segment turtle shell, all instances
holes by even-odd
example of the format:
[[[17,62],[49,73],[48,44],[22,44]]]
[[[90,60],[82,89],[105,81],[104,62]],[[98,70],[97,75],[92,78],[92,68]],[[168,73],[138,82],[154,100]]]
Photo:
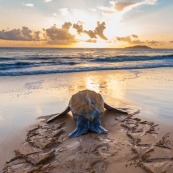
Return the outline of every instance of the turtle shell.
[[[77,115],[85,117],[85,118],[89,119],[91,118],[91,114],[92,110],[96,110],[100,115],[102,115],[104,111],[104,101],[101,95],[95,92],[96,91],[87,90],[83,90],[85,91],[80,91],[72,96],[69,102],[69,106],[73,115]]]

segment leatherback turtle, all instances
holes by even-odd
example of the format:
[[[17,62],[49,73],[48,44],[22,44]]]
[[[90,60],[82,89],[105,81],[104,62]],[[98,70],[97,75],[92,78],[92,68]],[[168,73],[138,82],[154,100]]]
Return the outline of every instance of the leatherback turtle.
[[[88,132],[89,130],[98,133],[107,133],[107,130],[101,126],[101,119],[104,112],[104,108],[108,110],[113,110],[119,113],[128,114],[125,110],[114,108],[105,103],[101,95],[100,94],[90,90],[84,90],[78,92],[71,97],[68,107],[61,113],[60,114],[56,114],[50,118],[47,122],[48,123],[50,123],[55,120],[58,116],[67,114],[70,110],[71,111],[76,122],[76,129],[68,136],[71,138],[79,136]]]

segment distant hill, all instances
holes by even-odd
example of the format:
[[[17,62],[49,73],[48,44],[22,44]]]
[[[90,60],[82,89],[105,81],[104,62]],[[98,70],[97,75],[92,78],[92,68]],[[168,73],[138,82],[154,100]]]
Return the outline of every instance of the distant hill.
[[[125,47],[125,49],[152,49],[152,48],[145,45],[135,45],[137,46]]]

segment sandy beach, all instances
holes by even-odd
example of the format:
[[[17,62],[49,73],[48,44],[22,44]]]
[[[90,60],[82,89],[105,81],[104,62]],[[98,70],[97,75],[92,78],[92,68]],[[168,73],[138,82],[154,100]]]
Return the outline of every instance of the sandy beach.
[[[173,100],[172,96],[173,80],[173,69],[169,68],[158,68],[156,69],[116,71],[103,71],[91,72],[69,73],[28,76],[6,77],[0,77],[1,84],[0,87],[0,127],[1,131],[0,136],[0,168],[4,168],[4,172],[57,172],[61,173],[72,172],[108,173],[119,172],[135,172],[139,173],[148,172],[160,173],[165,171],[169,173],[173,170],[172,133],[173,112],[172,107]],[[55,123],[48,125],[41,121],[38,117],[63,111],[67,105],[71,95],[87,88],[100,93],[106,102],[115,107],[124,107],[129,108],[129,114],[134,116],[126,116],[106,111],[103,120],[104,127],[108,129],[109,133],[105,135],[90,133],[74,139],[68,139],[68,135],[75,127],[75,123],[71,116],[60,117]],[[10,161],[6,165],[5,161]]]

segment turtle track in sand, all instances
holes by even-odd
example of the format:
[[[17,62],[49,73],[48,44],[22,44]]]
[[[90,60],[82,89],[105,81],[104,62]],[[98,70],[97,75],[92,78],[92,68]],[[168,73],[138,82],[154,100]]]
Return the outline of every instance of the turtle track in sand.
[[[145,172],[150,173],[173,173],[173,150],[172,148],[173,144],[169,139],[169,134],[165,134],[162,138],[158,134],[158,125],[154,124],[153,122],[143,121],[141,119],[114,113],[109,113],[109,115],[104,116],[103,120],[104,126],[108,129],[109,133],[107,134],[98,134],[90,132],[85,135],[72,139],[68,139],[68,135],[74,127],[74,122],[66,117],[66,116],[58,118],[56,122],[48,125],[43,122],[33,128],[27,133],[26,140],[21,144],[20,148],[14,151],[16,156],[6,163],[3,170],[4,173],[79,173],[112,173],[126,171],[130,173],[132,172],[141,173]],[[73,123],[73,127],[68,127],[69,123]]]

